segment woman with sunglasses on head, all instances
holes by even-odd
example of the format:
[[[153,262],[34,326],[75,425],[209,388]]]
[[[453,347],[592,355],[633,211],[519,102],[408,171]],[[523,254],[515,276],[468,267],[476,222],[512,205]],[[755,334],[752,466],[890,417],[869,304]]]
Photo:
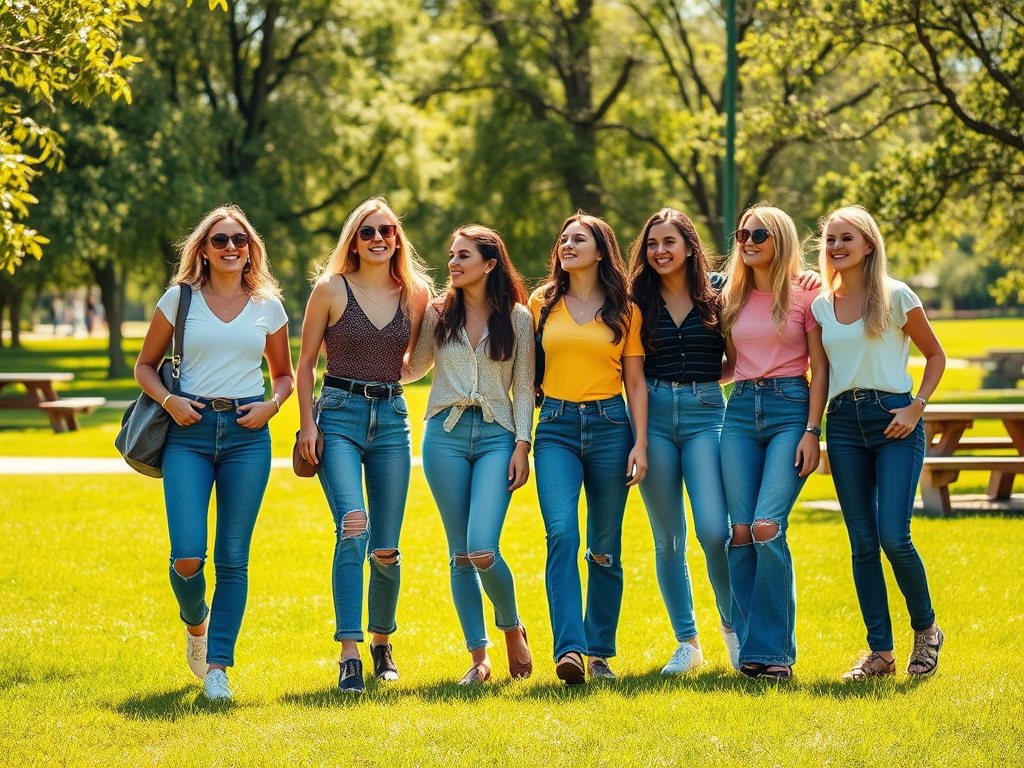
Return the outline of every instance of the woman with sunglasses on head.
[[[369,555],[368,621],[375,678],[385,682],[399,679],[389,638],[395,630],[401,559],[399,541],[411,471],[410,430],[407,407],[399,381],[404,357],[414,343],[430,293],[428,277],[404,232],[398,217],[382,197],[365,200],[346,219],[336,247],[321,268],[304,316],[297,375],[300,415],[299,450],[307,460],[318,464],[318,475],[334,518],[336,533],[332,580],[336,620],[335,640],[342,644],[338,689],[361,694],[365,689],[358,643],[362,642],[363,564]],[[320,396],[314,407],[313,391],[321,347],[325,349],[327,368]],[[323,455],[316,457],[318,429],[323,432]],[[367,498],[363,496],[364,474]]]
[[[171,546],[169,576],[186,630],[186,659],[193,673],[204,681],[204,694],[211,700],[231,699],[225,668],[234,665],[234,651],[247,599],[249,546],[271,469],[271,440],[267,422],[279,412],[281,403],[291,394],[294,383],[285,312],[277,283],[270,272],[263,243],[238,206],[224,205],[208,213],[178,245],[180,260],[171,285],[159,301],[135,367],[135,379],[143,390],[167,410],[172,418],[162,457],[163,482]],[[185,322],[179,396],[168,393],[157,370],[172,339],[182,285],[192,288]],[[216,582],[211,608],[206,601],[205,563],[207,550],[209,503],[214,487],[218,498],[214,555]],[[265,387],[261,364],[266,357],[272,382],[272,399],[264,400]]]
[[[721,439],[722,473],[732,525],[728,553],[733,600],[732,619],[740,644],[740,671],[747,676],[781,680],[790,678],[796,657],[795,620],[796,600],[795,575],[786,537],[789,515],[806,478],[818,466],[820,426],[828,385],[828,364],[821,342],[821,330],[809,308],[817,293],[800,289],[797,283],[802,251],[794,222],[784,211],[762,204],[749,209],[742,215],[724,289],[720,323],[727,342],[727,365],[734,370],[735,385],[729,397]]]
[[[884,550],[907,605],[915,638],[907,670],[911,676],[927,677],[936,671],[944,636],[936,623],[924,567],[910,536],[911,515],[925,451],[925,430],[920,418],[943,373],[946,356],[925,315],[920,300],[907,285],[888,276],[884,241],[874,220],[863,207],[853,206],[837,210],[825,218],[818,256],[827,292],[812,303],[830,364],[828,419],[828,446],[833,478],[851,543],[854,581],[871,648],[842,679],[848,681],[895,674],[893,631],[880,553]],[[912,395],[913,380],[907,370],[911,340],[927,360],[920,388]]]
[[[651,216],[632,245],[630,257],[630,296],[643,312],[642,338],[646,355],[644,362],[648,395],[648,475],[639,485],[654,533],[656,573],[678,646],[662,672],[666,674],[686,672],[703,663],[703,654],[697,632],[691,583],[686,558],[686,524],[683,482],[691,502],[696,533],[705,555],[708,573],[716,598],[722,634],[734,669],[738,666],[739,643],[731,622],[731,598],[726,544],[729,536],[728,512],[722,480],[719,442],[726,405],[721,386],[725,341],[719,329],[721,275],[709,272],[705,250],[689,217],[677,210],[665,208]]]
[[[452,235],[448,264],[450,275],[447,290],[427,307],[418,342],[406,372],[406,380],[418,378],[433,364],[434,370],[425,419],[427,423],[423,441],[423,469],[442,518],[448,540],[451,590],[473,665],[459,684],[480,684],[491,678],[482,592],[486,592],[494,605],[495,623],[505,636],[510,675],[515,679],[528,678],[533,668],[525,631],[518,614],[512,573],[499,550],[499,539],[513,492],[528,480],[533,408],[534,348],[532,317],[524,304],[527,298],[522,278],[514,268],[499,233],[477,224],[460,227]]]
[[[629,488],[643,480],[647,470],[647,391],[644,379],[640,311],[628,298],[624,264],[612,229],[601,219],[578,212],[566,220],[552,251],[548,279],[529,299],[540,342],[537,365],[539,371],[543,352],[542,400],[534,446],[538,493],[547,536],[546,588],[554,637],[556,675],[570,685],[583,684],[587,670],[592,677],[613,679],[606,659],[615,655],[615,640],[623,589],[621,554],[622,523]],[[580,544],[578,507],[581,486],[586,488],[588,586],[585,612],[577,557]],[[622,398],[623,381],[631,413]],[[582,656],[590,656],[586,668]]]

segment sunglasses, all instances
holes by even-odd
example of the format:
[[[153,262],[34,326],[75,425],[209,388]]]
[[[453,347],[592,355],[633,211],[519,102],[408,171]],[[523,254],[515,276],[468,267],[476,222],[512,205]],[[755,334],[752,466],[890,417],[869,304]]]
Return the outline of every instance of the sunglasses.
[[[358,235],[361,241],[370,241],[374,239],[375,235],[379,232],[382,239],[389,239],[395,236],[397,231],[397,226],[393,224],[385,224],[378,227],[368,226],[363,226],[358,229]]]
[[[768,230],[763,228],[759,228],[752,231],[745,229],[739,229],[732,234],[736,241],[742,244],[750,240],[755,244],[760,244],[765,242],[773,234]]]
[[[229,242],[233,242],[234,246],[240,249],[249,245],[249,235],[243,232],[239,232],[229,236],[222,233],[214,234],[209,237],[209,242],[214,249],[219,250],[226,248]]]

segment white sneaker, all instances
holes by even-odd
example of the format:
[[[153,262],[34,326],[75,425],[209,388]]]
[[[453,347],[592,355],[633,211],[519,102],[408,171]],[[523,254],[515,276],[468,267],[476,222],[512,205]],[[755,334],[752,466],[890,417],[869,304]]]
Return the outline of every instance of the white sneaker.
[[[684,641],[679,645],[669,661],[661,670],[662,674],[677,674],[687,672],[704,663],[702,649],[696,648],[689,643]]]
[[[726,630],[725,626],[721,626],[720,629],[728,653],[730,664],[734,670],[739,670],[739,654],[740,650],[738,637],[735,632]]]
[[[200,636],[193,636],[186,627],[186,659],[189,667],[198,679],[202,680],[206,679],[208,667],[207,660],[208,638],[208,624],[204,624],[204,633]]]
[[[232,694],[228,686],[228,682],[226,674],[223,669],[214,669],[209,671],[204,680],[204,691],[206,698],[212,701],[217,700],[232,700]]]

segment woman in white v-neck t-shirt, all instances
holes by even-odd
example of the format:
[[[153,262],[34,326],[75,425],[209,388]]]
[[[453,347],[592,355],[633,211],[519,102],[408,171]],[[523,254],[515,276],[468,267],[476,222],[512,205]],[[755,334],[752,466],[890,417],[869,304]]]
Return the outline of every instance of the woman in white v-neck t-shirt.
[[[162,458],[163,480],[171,547],[169,577],[185,626],[188,667],[204,682],[204,692],[209,699],[231,699],[225,670],[234,663],[234,650],[247,598],[247,574],[250,542],[270,471],[270,435],[267,424],[293,390],[294,379],[287,334],[287,319],[276,282],[269,272],[263,242],[237,206],[222,206],[207,214],[180,244],[180,261],[171,286],[159,301],[135,368],[136,381],[151,398],[162,403],[172,418]],[[191,287],[191,299],[185,319],[179,396],[168,392],[156,371],[173,335],[183,284]],[[209,503],[214,487],[218,493],[215,556],[216,583],[211,606],[207,605],[204,567],[207,553]],[[272,399],[264,401],[264,381],[261,367],[264,356],[268,362],[273,391]]]

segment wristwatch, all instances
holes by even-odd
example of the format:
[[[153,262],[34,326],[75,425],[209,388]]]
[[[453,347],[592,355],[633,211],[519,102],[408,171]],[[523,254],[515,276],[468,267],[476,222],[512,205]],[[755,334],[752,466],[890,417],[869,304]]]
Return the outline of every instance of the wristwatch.
[[[926,407],[928,403],[928,399],[923,397],[918,396],[914,398],[914,399],[922,404],[922,407]]]
[[[813,434],[817,437],[821,438],[822,430],[820,426],[815,426],[809,425],[805,427],[805,432]]]

